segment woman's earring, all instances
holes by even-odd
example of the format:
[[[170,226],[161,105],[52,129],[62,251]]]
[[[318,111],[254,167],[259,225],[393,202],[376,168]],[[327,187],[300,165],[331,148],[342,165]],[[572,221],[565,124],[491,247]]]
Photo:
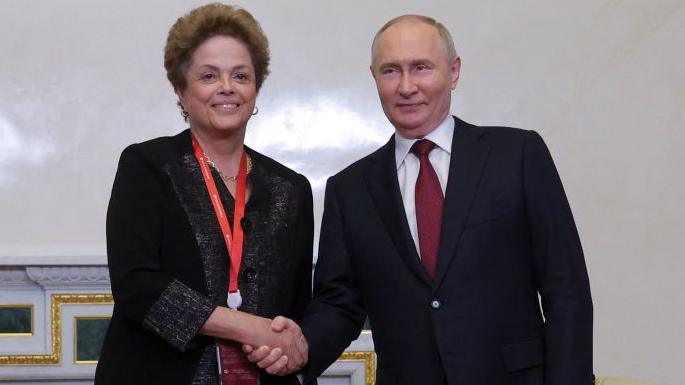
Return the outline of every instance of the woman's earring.
[[[181,110],[181,114],[185,121],[187,122],[189,119],[189,114],[184,108],[180,101],[178,101],[177,104],[178,106]]]
[[[258,114],[259,113],[259,109],[256,105],[252,113],[253,116]]]

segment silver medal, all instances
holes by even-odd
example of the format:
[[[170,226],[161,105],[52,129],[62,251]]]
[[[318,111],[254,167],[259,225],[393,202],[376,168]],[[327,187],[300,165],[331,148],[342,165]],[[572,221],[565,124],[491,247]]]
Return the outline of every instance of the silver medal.
[[[237,309],[241,306],[242,302],[242,298],[239,290],[235,291],[237,292],[229,292],[227,298],[227,304],[229,308],[233,309]]]

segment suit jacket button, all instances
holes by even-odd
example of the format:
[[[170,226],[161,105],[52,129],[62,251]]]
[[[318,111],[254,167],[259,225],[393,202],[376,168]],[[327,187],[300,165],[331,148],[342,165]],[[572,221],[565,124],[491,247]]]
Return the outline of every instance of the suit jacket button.
[[[433,299],[431,302],[431,307],[435,309],[436,309],[440,308],[441,304],[441,302],[437,299]]]
[[[251,283],[255,281],[256,276],[256,272],[253,268],[247,267],[243,272],[243,274],[245,281]]]

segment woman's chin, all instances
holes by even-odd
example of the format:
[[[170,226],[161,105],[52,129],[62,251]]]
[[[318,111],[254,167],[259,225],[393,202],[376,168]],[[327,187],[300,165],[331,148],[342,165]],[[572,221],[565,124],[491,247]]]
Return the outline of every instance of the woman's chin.
[[[193,129],[216,135],[225,136],[232,136],[236,134],[241,133],[245,131],[246,124],[241,124],[239,125],[234,122],[222,122],[211,122],[211,124],[204,126],[198,125],[192,126]]]

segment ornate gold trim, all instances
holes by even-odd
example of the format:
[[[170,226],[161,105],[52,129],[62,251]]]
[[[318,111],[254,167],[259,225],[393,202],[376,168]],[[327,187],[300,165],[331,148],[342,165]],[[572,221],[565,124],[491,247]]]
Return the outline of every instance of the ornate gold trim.
[[[7,365],[55,365],[61,363],[61,305],[66,304],[99,305],[100,304],[113,304],[113,298],[111,294],[51,294],[51,336],[52,346],[51,353],[43,355],[38,354],[34,355],[0,355],[0,366]]]
[[[30,337],[34,335],[35,314],[34,309],[34,304],[30,303],[31,304],[0,304],[0,309],[5,308],[30,308],[30,327],[31,331],[28,333],[0,333],[0,338],[7,337]]]
[[[375,351],[345,351],[341,356],[338,361],[363,361],[365,364],[365,371],[366,385],[374,385],[376,380],[376,370]]]

